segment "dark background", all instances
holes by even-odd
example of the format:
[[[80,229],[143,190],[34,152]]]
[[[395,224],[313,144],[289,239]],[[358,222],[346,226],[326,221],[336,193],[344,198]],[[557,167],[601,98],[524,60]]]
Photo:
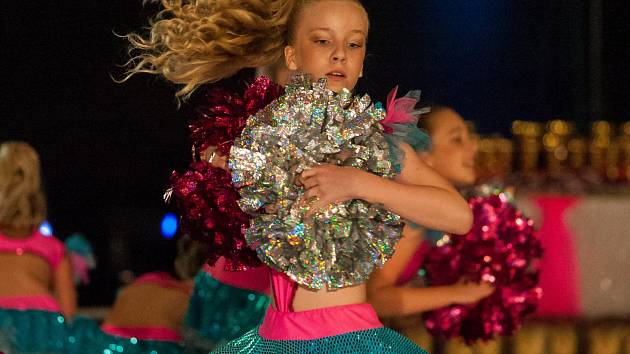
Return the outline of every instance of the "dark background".
[[[133,0],[79,2],[7,2],[2,4],[0,140],[26,140],[41,153],[52,224],[56,235],[63,239],[76,230],[85,233],[93,244],[100,264],[89,287],[81,288],[81,305],[108,304],[113,298],[118,282],[117,275],[123,268],[141,272],[168,267],[174,250],[173,243],[160,237],[159,219],[171,209],[160,200],[172,169],[181,169],[190,161],[186,127],[186,109],[176,110],[174,87],[155,77],[139,76],[119,85],[109,77],[120,73],[118,66],[126,61],[125,42],[114,35],[141,29],[156,7]],[[579,129],[586,134],[590,120],[604,119],[618,122],[630,119],[630,68],[630,1],[535,0],[531,1],[408,0],[364,2],[371,16],[371,31],[365,77],[358,88],[381,100],[396,83],[403,90],[421,88],[426,100],[454,106],[466,118],[475,122],[481,133],[508,133],[511,120],[520,119],[541,121],[558,118],[577,121]]]

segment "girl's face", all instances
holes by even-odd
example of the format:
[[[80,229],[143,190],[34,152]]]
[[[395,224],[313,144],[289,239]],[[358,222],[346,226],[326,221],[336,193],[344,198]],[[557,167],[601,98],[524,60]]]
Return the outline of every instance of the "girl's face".
[[[476,178],[475,169],[475,159],[477,152],[477,144],[476,137],[473,136],[461,116],[451,109],[443,109],[433,114],[430,123],[432,132],[431,134],[432,148],[429,152],[423,153],[422,157],[426,163],[435,169],[437,173],[445,178],[454,185],[460,187],[466,186],[474,184]]]
[[[325,0],[311,3],[302,8],[298,16],[292,42],[285,49],[285,59],[290,70],[298,70],[308,74],[315,80],[321,78],[327,78],[327,88],[338,93],[344,88],[353,90],[362,72],[369,24],[366,12],[359,4],[351,1]]]

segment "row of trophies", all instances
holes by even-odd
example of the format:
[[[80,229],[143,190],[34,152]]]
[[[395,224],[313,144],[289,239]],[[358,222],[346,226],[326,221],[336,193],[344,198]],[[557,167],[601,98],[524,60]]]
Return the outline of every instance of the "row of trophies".
[[[546,123],[527,121],[514,121],[512,125],[512,140],[501,137],[482,137],[479,141],[479,152],[477,162],[477,169],[480,182],[495,182],[517,186],[521,189],[543,192],[572,193],[630,190],[630,121],[616,126],[606,121],[597,121],[592,123],[589,137],[575,135],[575,123],[562,120],[554,120]]]
[[[584,321],[577,323],[534,320],[526,323],[511,337],[498,338],[487,342],[479,342],[472,345],[468,345],[459,339],[445,340],[432,338],[422,327],[412,327],[401,330],[405,335],[434,354],[630,354],[630,323],[626,321],[621,322],[617,320],[601,321]]]

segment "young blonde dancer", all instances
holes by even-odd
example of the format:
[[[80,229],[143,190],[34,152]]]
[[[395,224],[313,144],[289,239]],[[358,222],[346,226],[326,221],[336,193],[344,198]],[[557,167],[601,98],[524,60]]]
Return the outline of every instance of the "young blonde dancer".
[[[184,85],[177,95],[186,96],[199,85],[228,77],[244,67],[260,67],[275,61],[283,54],[289,69],[305,73],[316,79],[327,78],[326,88],[335,92],[353,89],[362,73],[366,49],[369,23],[365,9],[357,0],[289,1],[217,1],[165,2],[165,20],[154,22],[151,38],[132,37],[132,42],[144,52],[133,72],[148,72],[162,75],[170,81]],[[275,272],[272,277],[273,301],[261,326],[221,348],[216,352],[376,352],[424,352],[394,332],[383,328],[372,307],[366,303],[366,286],[362,284],[333,291],[325,288],[317,291],[297,285],[281,273]],[[380,205],[408,220],[429,227],[456,233],[465,233],[471,225],[472,215],[463,198],[442,178],[423,162],[409,145],[400,142],[398,148],[404,152],[403,168],[396,180],[389,180],[354,168],[329,165],[315,167],[302,173],[301,180],[307,190],[306,197],[319,200],[310,208],[317,210],[331,203],[357,199]],[[223,158],[217,153],[214,158]]]
[[[63,353],[67,343],[67,333],[66,322],[71,320],[76,311],[76,291],[74,286],[71,262],[63,243],[54,237],[39,232],[39,226],[46,219],[47,206],[42,185],[39,156],[31,146],[22,142],[7,142],[0,145],[0,351]]]

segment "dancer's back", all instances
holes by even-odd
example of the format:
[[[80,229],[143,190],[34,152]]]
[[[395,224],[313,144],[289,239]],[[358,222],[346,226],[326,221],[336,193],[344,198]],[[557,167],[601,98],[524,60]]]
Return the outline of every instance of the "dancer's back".
[[[22,233],[17,236],[10,236],[0,230],[0,277],[0,297],[9,296],[54,295],[55,280],[60,277],[59,271],[63,272],[70,267],[69,260],[63,255],[63,243],[52,237],[46,237],[37,232],[26,236]],[[32,252],[39,249],[47,254],[42,255]]]
[[[0,333],[7,336],[0,338],[0,348],[9,352],[28,352],[65,353],[64,344],[67,338],[66,321],[71,319],[76,311],[76,292],[73,282],[72,270],[62,242],[51,236],[44,235],[38,231],[39,226],[46,218],[46,203],[42,187],[39,157],[35,150],[28,144],[21,142],[7,142],[0,145]]]
[[[123,289],[117,298],[115,303],[105,321],[106,325],[121,327],[153,327],[168,328],[176,330],[180,329],[187,309],[191,288],[189,284],[173,279],[162,273],[151,273],[141,277],[135,282]]]

